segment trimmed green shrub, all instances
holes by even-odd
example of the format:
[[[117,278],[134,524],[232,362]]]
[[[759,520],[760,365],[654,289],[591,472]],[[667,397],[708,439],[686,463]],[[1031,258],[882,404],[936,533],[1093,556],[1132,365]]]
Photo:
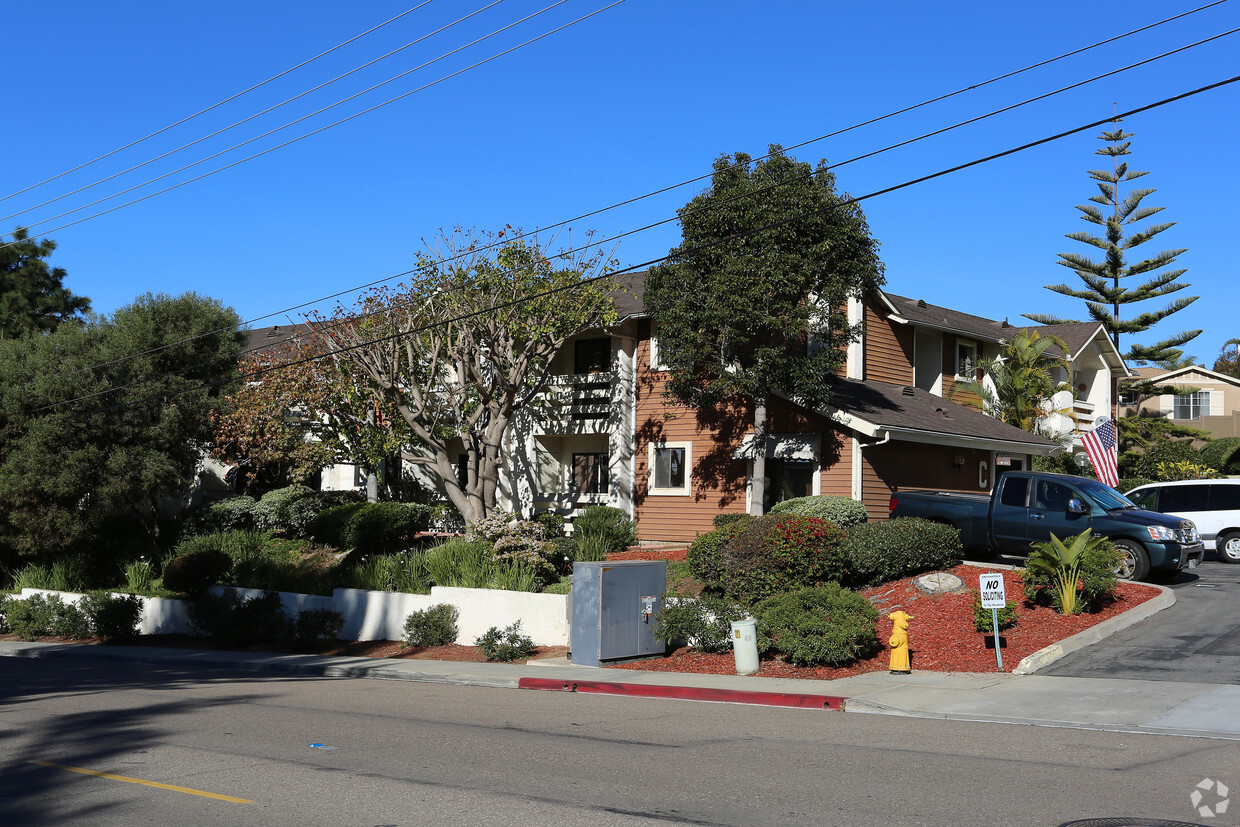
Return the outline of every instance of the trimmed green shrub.
[[[763,652],[781,655],[790,663],[800,666],[818,665],[843,666],[878,653],[881,648],[875,628],[879,613],[864,596],[830,583],[822,587],[807,589],[768,597],[754,606],[754,615],[757,620],[758,645]]]
[[[974,626],[976,631],[983,633],[993,633],[994,627],[994,617],[991,609],[982,607],[981,594],[977,590],[973,590],[974,598]],[[1018,622],[1018,613],[1016,603],[1011,600],[1007,600],[1004,608],[998,609],[997,616],[1000,631],[1010,628]]]
[[[286,532],[291,528],[290,509],[292,504],[314,492],[305,485],[290,485],[290,486],[266,492],[259,500],[254,510],[255,526],[261,530],[279,532]]]
[[[0,634],[8,634],[12,632],[8,622],[8,608],[13,599],[8,595],[0,594]]]
[[[5,605],[6,621],[12,632],[28,642],[43,636],[49,636],[72,639],[82,639],[91,637],[91,628],[86,615],[77,605],[65,603],[58,595],[37,594],[21,600],[11,600]]]
[[[749,616],[748,611],[733,601],[718,597],[676,598],[665,595],[662,607],[654,619],[652,629],[653,636],[667,645],[673,645],[677,641],[682,641],[696,650],[704,652],[723,652],[731,650],[731,623]]]
[[[745,520],[753,516],[743,512],[728,512],[715,515],[712,521],[715,528],[721,528],[739,521]]]
[[[1090,545],[1081,555],[1081,561],[1077,572],[1080,585],[1076,600],[1077,612],[1095,613],[1113,601],[1118,580],[1115,573],[1121,559],[1120,553],[1107,538],[1091,538]],[[1063,608],[1061,599],[1054,586],[1054,578],[1052,574],[1035,570],[1027,566],[1021,570],[1022,586],[1025,599],[1040,605],[1049,606],[1061,613]]]
[[[586,508],[573,521],[573,535],[583,547],[588,539],[604,544],[605,550],[604,554],[622,551],[636,543],[635,523],[624,510],[608,506],[591,506]]]
[[[1200,450],[1201,459],[1204,464],[1226,474],[1240,474],[1240,437],[1226,437],[1212,440],[1204,445]]]
[[[531,638],[520,633],[521,621],[518,620],[503,630],[493,627],[475,640],[475,644],[481,651],[486,661],[510,662],[526,658],[533,653],[535,647]]]
[[[698,536],[691,545],[687,553],[687,560],[692,576],[709,587],[718,587],[723,575],[723,549],[734,536],[744,530],[754,519],[753,515],[740,514],[736,515],[716,515],[716,529]],[[719,517],[732,517],[736,518],[719,522]]]
[[[189,609],[190,621],[196,629],[212,638],[221,646],[227,648],[238,648],[281,639],[285,631],[285,619],[279,594],[271,590],[260,596],[241,600],[233,590],[225,590],[220,595],[202,594]]]
[[[732,537],[723,549],[720,585],[725,593],[747,604],[772,595],[831,582],[847,581],[852,571],[845,549],[845,532],[836,526],[821,519],[791,515],[758,516]]]
[[[287,507],[287,532],[295,537],[306,538],[311,537],[311,527],[315,519],[320,513],[337,506],[365,502],[362,492],[350,491],[333,491],[313,492],[295,499]]]
[[[852,571],[849,585],[858,586],[871,585],[891,581],[911,574],[948,568],[960,560],[962,549],[959,530],[954,527],[917,518],[896,518],[878,522],[853,525],[846,530],[846,548]]]
[[[533,518],[533,522],[538,523],[543,529],[543,536],[548,539],[558,538],[564,536],[565,526],[565,520],[563,516],[557,513],[549,511],[545,511],[538,514]]]
[[[255,528],[255,512],[257,508],[257,502],[248,496],[238,495],[211,502],[183,512],[180,518],[182,537],[232,530],[247,530]]]
[[[289,633],[295,646],[304,650],[312,650],[337,640],[345,624],[345,616],[339,612],[329,609],[307,609],[301,611],[289,625]]]
[[[334,507],[322,512],[310,523],[310,535],[317,542],[341,548],[352,549],[369,554],[388,554],[407,549],[413,545],[415,535],[429,526],[430,508],[422,504],[388,502],[384,503],[355,503]]]
[[[403,631],[402,644],[407,647],[426,647],[447,645],[455,642],[459,632],[457,624],[459,617],[459,609],[448,604],[437,604],[424,610],[412,612],[406,619]]]
[[[1202,466],[1202,453],[1188,441],[1163,440],[1153,445],[1143,453],[1137,456],[1133,464],[1133,470],[1136,476],[1157,480],[1163,479],[1159,469],[1159,464],[1185,462]]]
[[[95,636],[106,642],[125,641],[138,636],[143,607],[142,601],[135,595],[113,595],[105,591],[93,591],[83,596],[79,604],[84,613]]]
[[[163,585],[170,590],[196,596],[211,586],[223,583],[229,576],[233,567],[232,559],[223,551],[215,548],[205,548],[176,556],[164,566]]]
[[[868,515],[862,502],[845,497],[829,495],[820,495],[785,500],[778,503],[769,510],[770,515],[783,514],[812,517],[830,522],[842,528],[864,523],[868,521]]]

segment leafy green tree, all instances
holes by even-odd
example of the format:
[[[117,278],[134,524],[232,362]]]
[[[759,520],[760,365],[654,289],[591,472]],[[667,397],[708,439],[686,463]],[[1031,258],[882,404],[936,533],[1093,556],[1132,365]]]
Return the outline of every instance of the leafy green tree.
[[[57,246],[50,238],[37,241],[29,238],[27,230],[18,228],[12,241],[0,243],[0,340],[15,338],[52,330],[60,324],[89,310],[89,299],[75,295],[62,285],[66,272],[61,268],[51,268],[46,261]]]
[[[24,557],[52,556],[66,551],[91,550],[92,532],[106,516],[125,512],[143,521],[153,545],[158,542],[160,507],[181,500],[190,491],[211,436],[210,410],[220,405],[236,372],[236,359],[246,336],[235,331],[239,317],[216,301],[190,293],[177,297],[147,294],[109,317],[95,317],[83,325],[62,325],[47,335],[0,342],[0,512],[7,516],[0,528],[0,545]]]
[[[1093,204],[1077,206],[1084,220],[1102,229],[1101,237],[1088,231],[1069,233],[1066,237],[1102,251],[1100,261],[1077,253],[1059,253],[1059,263],[1074,271],[1086,287],[1077,290],[1067,284],[1047,285],[1050,291],[1084,300],[1091,318],[1104,324],[1111,338],[1126,360],[1155,363],[1184,358],[1180,347],[1197,336],[1201,330],[1185,331],[1150,345],[1132,344],[1126,353],[1120,347],[1120,335],[1146,332],[1158,322],[1190,305],[1197,297],[1178,297],[1159,311],[1136,313],[1130,318],[1121,318],[1121,309],[1127,305],[1175,294],[1191,285],[1177,281],[1186,269],[1167,270],[1186,249],[1163,250],[1130,265],[1126,255],[1173,226],[1175,222],[1151,224],[1139,229],[1133,226],[1161,212],[1163,208],[1142,206],[1144,199],[1156,190],[1139,187],[1124,192],[1122,186],[1149,173],[1129,169],[1123,157],[1129,155],[1132,133],[1124,133],[1117,118],[1114,131],[1104,131],[1099,138],[1108,144],[1095,152],[1112,160],[1112,169],[1088,171],[1100,191],[1089,199]],[[1045,314],[1026,314],[1027,318],[1047,325],[1072,321]],[[1147,278],[1137,286],[1129,287],[1127,279]]]
[[[416,449],[403,459],[434,476],[469,525],[496,511],[502,443],[515,414],[535,403],[551,371],[552,361],[572,335],[616,320],[611,282],[603,278],[611,265],[602,251],[590,246],[558,253],[534,239],[503,241],[507,231],[494,234],[458,231],[442,234],[407,282],[395,288],[380,287],[369,292],[355,308],[338,308],[333,318],[317,327],[327,349],[366,376],[384,404],[401,417],[417,441]]]
[[[754,162],[749,155],[722,156],[715,160],[711,186],[679,211],[683,240],[666,262],[648,271],[643,302],[655,322],[660,358],[670,371],[666,392],[669,398],[702,409],[733,402],[752,404],[755,446],[751,510],[760,514],[763,508],[768,404],[772,394],[784,394],[811,408],[829,400],[831,374],[844,363],[846,345],[860,334],[847,318],[847,300],[869,293],[882,283],[882,264],[861,208],[835,192],[835,178],[823,160],[816,168],[785,155],[781,147],[772,144],[768,158]]]
[[[980,400],[982,408],[988,414],[1031,433],[1044,433],[1044,419],[1055,413],[1071,413],[1054,409],[1053,396],[1062,391],[1072,391],[1067,382],[1055,382],[1052,372],[1057,369],[1068,370],[1067,347],[1058,337],[1041,335],[1034,330],[1021,329],[1005,344],[998,357],[979,360],[977,366],[990,381],[976,381],[958,382],[952,392],[953,396],[965,392]]]

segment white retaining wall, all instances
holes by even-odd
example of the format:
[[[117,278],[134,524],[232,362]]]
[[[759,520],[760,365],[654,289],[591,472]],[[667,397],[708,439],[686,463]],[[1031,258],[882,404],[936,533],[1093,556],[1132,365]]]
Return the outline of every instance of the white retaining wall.
[[[520,620],[522,632],[538,646],[568,646],[571,618],[569,596],[497,590],[433,587],[430,595],[343,589],[336,589],[331,597],[280,592],[284,613],[291,618],[306,609],[330,609],[341,613],[346,621],[340,637],[345,640],[398,640],[402,639],[405,620],[412,613],[443,602],[456,607],[459,611],[457,644],[472,645],[476,638],[493,626],[503,629]],[[196,634],[189,620],[189,602],[180,600],[142,596],[143,611],[139,629],[141,634]],[[36,589],[23,589],[19,598],[24,599],[34,594],[57,595],[66,603],[78,603],[82,594]],[[262,595],[264,590],[214,586],[212,592],[218,594],[229,588],[245,599]]]

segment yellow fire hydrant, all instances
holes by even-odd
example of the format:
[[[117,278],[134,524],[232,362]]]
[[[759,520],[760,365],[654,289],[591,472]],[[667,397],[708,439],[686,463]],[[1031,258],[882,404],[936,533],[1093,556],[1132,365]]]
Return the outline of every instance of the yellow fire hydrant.
[[[908,630],[908,622],[914,618],[901,610],[896,610],[887,616],[893,623],[893,630],[889,639],[890,653],[890,672],[894,674],[906,674],[911,673],[911,664],[909,651]]]

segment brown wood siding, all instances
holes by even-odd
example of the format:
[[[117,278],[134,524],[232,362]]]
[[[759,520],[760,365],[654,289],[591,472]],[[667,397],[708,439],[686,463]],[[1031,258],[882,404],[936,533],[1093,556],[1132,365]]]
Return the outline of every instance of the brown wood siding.
[[[650,370],[650,343],[648,329],[639,335],[637,346],[636,385],[635,507],[638,535],[641,540],[689,541],[713,528],[713,518],[720,513],[743,513],[746,509],[747,460],[731,458],[743,437],[752,432],[752,406],[744,405],[703,412],[678,404],[666,405],[663,396],[667,373]],[[772,433],[821,433],[822,493],[839,493],[848,497],[851,487],[851,440],[824,418],[778,399],[769,405],[769,426]],[[649,445],[661,443],[689,443],[691,447],[690,494],[677,496],[649,495]]]
[[[865,307],[864,378],[896,384],[912,384],[914,380],[913,361],[913,331],[909,325],[898,325],[887,319],[884,313],[867,303]]]
[[[976,493],[984,493],[990,489],[978,486],[979,462],[987,462],[987,481],[992,483],[994,470],[990,452],[949,446],[929,445],[906,442],[892,442],[887,444],[864,449],[862,453],[862,499],[871,520],[887,519],[890,496],[894,491],[910,488]],[[963,457],[965,461],[962,466],[952,466],[956,457]]]

